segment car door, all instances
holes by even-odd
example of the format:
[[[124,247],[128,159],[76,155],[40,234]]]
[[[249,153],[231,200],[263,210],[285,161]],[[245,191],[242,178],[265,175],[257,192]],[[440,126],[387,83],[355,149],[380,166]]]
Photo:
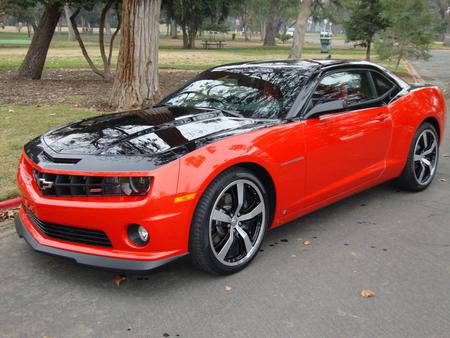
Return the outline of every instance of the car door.
[[[372,76],[368,70],[349,69],[330,72],[323,75],[311,97],[304,115],[307,119],[304,131],[306,150],[307,179],[304,207],[322,203],[327,200],[351,192],[359,187],[375,180],[380,176],[385,168],[385,158],[390,142],[392,127],[392,121],[387,107],[378,96]],[[308,114],[317,104],[341,99],[346,108],[342,111],[336,112],[329,112],[325,114],[308,118]]]

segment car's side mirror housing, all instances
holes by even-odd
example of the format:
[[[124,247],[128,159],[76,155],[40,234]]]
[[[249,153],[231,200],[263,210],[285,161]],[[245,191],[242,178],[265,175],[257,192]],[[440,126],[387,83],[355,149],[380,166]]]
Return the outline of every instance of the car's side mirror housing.
[[[346,107],[346,106],[343,100],[334,100],[332,101],[324,102],[316,104],[306,115],[307,118],[317,118],[324,114],[328,113],[339,112],[343,111]]]

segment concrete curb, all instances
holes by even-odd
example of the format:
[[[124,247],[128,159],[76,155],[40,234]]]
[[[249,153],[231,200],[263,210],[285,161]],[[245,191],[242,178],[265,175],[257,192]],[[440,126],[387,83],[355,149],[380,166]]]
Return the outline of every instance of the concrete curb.
[[[410,76],[413,78],[414,82],[419,83],[423,83],[425,82],[420,75],[415,69],[406,59],[402,59],[402,63],[403,65],[407,70]]]
[[[20,198],[18,197],[15,198],[3,201],[0,202],[0,211],[3,210],[16,207],[19,206],[20,202]]]

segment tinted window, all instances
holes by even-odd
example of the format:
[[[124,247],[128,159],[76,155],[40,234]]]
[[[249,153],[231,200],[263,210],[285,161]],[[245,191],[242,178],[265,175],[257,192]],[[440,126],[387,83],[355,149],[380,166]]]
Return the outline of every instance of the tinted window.
[[[378,73],[374,72],[372,72],[372,76],[374,81],[378,96],[382,96],[383,95],[390,90],[393,86],[393,84],[383,76]]]
[[[161,101],[160,104],[175,106],[221,109],[237,111],[246,117],[259,118],[277,118],[288,112],[292,104],[296,98],[303,84],[309,75],[302,68],[255,67],[228,68],[223,67],[202,73],[189,84]]]
[[[374,98],[367,72],[365,71],[344,71],[342,72],[336,72],[324,77],[320,82],[312,97],[312,102],[313,106],[320,103],[337,100],[341,100],[349,106],[361,103]]]

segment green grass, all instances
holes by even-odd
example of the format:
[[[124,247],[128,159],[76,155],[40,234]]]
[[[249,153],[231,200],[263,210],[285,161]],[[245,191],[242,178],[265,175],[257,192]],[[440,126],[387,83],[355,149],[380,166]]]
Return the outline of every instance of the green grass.
[[[0,159],[1,163],[0,180],[0,201],[9,198],[17,196],[18,192],[15,177],[18,162],[23,145],[28,141],[42,133],[57,126],[65,124],[71,121],[92,116],[98,113],[84,109],[76,108],[66,105],[44,106],[36,107],[38,106],[8,105],[2,104],[0,107],[0,119],[1,123],[0,134]]]

